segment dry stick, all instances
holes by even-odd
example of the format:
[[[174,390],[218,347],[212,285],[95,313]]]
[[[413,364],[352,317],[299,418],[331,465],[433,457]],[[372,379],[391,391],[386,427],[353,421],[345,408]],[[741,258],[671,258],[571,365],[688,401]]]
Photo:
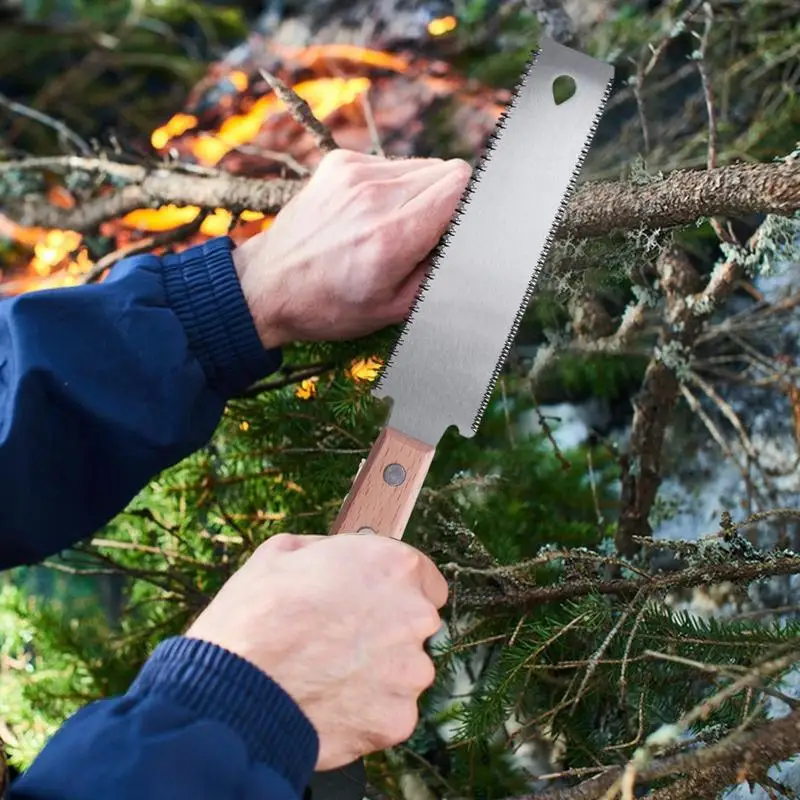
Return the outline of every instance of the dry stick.
[[[68,211],[50,205],[40,196],[26,197],[21,203],[8,206],[4,213],[25,227],[57,228],[84,232],[94,230],[104,221],[116,218],[141,208],[155,208],[162,205],[195,206],[205,209],[225,208],[235,213],[250,209],[268,214],[277,213],[305,185],[304,181],[280,179],[264,180],[229,176],[221,172],[219,176],[188,175],[171,169],[159,168],[146,174],[140,182],[131,183],[114,193],[87,201]]]
[[[648,609],[648,603],[646,598],[635,618],[627,640],[623,655],[620,673],[619,692],[620,703],[625,704],[628,688],[627,669],[630,662],[630,654],[638,629],[641,624]]]
[[[705,16],[705,22],[703,34],[692,33],[699,41],[696,62],[701,81],[707,111],[708,127],[707,169],[714,169],[717,165],[718,132],[714,90],[706,58],[710,33],[713,25],[713,11],[711,3],[705,1],[702,6]],[[721,221],[714,217],[710,217],[710,224],[720,240],[732,244],[737,242],[729,222],[727,222],[727,229],[723,227]]]
[[[650,138],[646,115],[643,92],[645,81],[660,59],[670,42],[683,30],[685,25],[700,8],[703,0],[693,0],[684,12],[675,19],[669,32],[656,45],[648,44],[647,49],[643,54],[637,66],[635,80],[631,87],[636,103],[639,120],[642,131],[644,151],[647,155],[650,151]],[[650,57],[645,62],[645,56],[649,51]]]
[[[741,216],[751,213],[744,209],[758,207],[764,212],[790,216],[800,207],[800,160],[763,164],[739,164],[711,170],[674,170],[661,180],[645,185],[636,185],[626,181],[589,182],[577,190],[569,203],[559,234],[562,238],[568,233],[579,238],[598,236],[614,232],[639,228],[665,228],[692,223],[700,217],[718,215]],[[764,210],[768,204],[772,210]]]
[[[289,168],[300,177],[306,177],[311,175],[311,170],[304,166],[289,154],[276,151],[251,145],[238,145],[230,151],[247,155],[253,155],[268,159],[273,160]],[[210,138],[221,138],[213,134],[200,134],[206,135]]]
[[[689,407],[698,417],[703,423],[709,433],[723,452],[723,454],[735,464],[743,479],[746,483],[750,484],[750,477],[745,466],[741,464],[728,443],[716,425],[700,404],[698,400],[695,396],[685,385],[681,384],[680,388],[680,392]]]
[[[590,658],[583,678],[576,692],[572,701],[572,710],[574,711],[580,700],[587,685],[597,668],[600,661],[613,640],[632,613],[639,601],[645,587],[643,587],[631,603],[625,609],[620,615],[617,621],[600,645]]]
[[[640,228],[665,228],[694,223],[700,216],[765,214],[792,215],[800,205],[800,160],[771,163],[742,164],[720,167],[710,172],[699,170],[675,170],[662,180],[645,185],[634,184],[627,181],[588,182],[576,191],[569,203],[557,236],[584,238]],[[4,213],[23,226],[67,229],[79,231],[94,229],[102,222],[139,208],[156,207],[163,204],[188,205],[211,209],[226,208],[234,212],[246,210],[275,213],[306,185],[306,180],[254,179],[206,169],[190,175],[185,167],[162,165],[153,169],[137,165],[122,164],[98,158],[59,157],[28,159],[0,163],[0,171],[85,170],[119,176],[130,183],[110,195],[88,201],[73,209],[62,209],[49,205],[41,195],[13,204],[9,201]]]
[[[0,93],[0,105],[5,107],[15,114],[26,117],[54,130],[64,139],[72,143],[85,155],[92,153],[89,144],[63,122],[55,119],[49,115],[13,100]]]
[[[545,565],[557,560],[593,561],[599,564],[629,569],[647,580],[653,577],[641,568],[617,558],[588,551],[574,550],[549,550],[532,558],[510,565],[505,564],[486,567],[476,567],[463,565],[453,562],[449,562],[441,565],[440,569],[452,571],[456,574],[463,574],[517,580],[518,576],[538,566]]]
[[[366,122],[375,154],[385,157],[386,155],[381,142],[380,135],[374,117],[373,109],[368,97],[369,89],[363,92],[360,95]]]
[[[314,114],[308,103],[282,81],[264,69],[259,69],[260,74],[281,100],[285,103],[294,119],[300,123],[314,138],[319,148],[326,153],[339,148],[331,132]]]
[[[739,435],[743,447],[748,457],[756,464],[758,464],[758,455],[752,442],[744,428],[744,426],[737,414],[727,401],[724,400],[714,388],[699,375],[692,370],[689,377],[717,407],[720,411],[731,424]]]
[[[720,676],[735,679],[741,678],[741,674],[736,674],[737,669],[740,672],[748,672],[747,668],[737,667],[734,671],[734,665],[723,666],[701,662],[672,654],[662,653],[650,650],[645,650],[643,655],[659,660],[668,661]],[[757,684],[758,690],[784,703],[792,709],[800,708],[800,701],[770,687]]]
[[[155,234],[120,248],[100,258],[86,274],[83,278],[83,283],[88,284],[96,282],[108,270],[121,260],[134,255],[183,240],[197,232],[200,228],[204,219],[208,216],[208,210],[202,210],[192,222],[172,229]]]

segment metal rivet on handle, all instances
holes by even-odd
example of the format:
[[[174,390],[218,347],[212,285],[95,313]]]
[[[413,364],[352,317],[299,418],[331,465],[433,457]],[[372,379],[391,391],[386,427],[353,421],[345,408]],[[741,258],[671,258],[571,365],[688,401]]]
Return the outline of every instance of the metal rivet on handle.
[[[406,472],[403,466],[397,463],[392,463],[385,468],[383,474],[384,481],[391,486],[400,486],[405,480],[406,476]]]
[[[366,526],[359,529],[358,529],[357,533],[360,534],[375,534],[375,530],[367,526]]]

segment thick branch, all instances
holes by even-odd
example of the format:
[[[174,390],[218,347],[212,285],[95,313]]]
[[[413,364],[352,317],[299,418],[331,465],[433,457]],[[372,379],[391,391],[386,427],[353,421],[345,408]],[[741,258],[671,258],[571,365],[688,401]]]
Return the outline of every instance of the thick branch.
[[[675,170],[662,179],[645,185],[634,185],[628,182],[597,182],[587,184],[576,192],[568,207],[561,233],[568,232],[577,237],[592,237],[643,226],[647,228],[666,228],[691,223],[701,217],[720,216],[740,217],[754,213],[793,214],[800,206],[800,160],[773,163],[740,164],[709,170]]]
[[[790,758],[800,750],[800,711],[794,711],[786,717],[759,725],[750,730],[739,731],[713,745],[683,754],[658,760],[638,773],[636,782],[638,786],[672,775],[686,775],[671,785],[647,795],[654,800],[692,800],[696,798],[716,796],[718,792],[747,778],[763,779],[770,766]],[[535,800],[600,800],[621,775],[621,769],[611,769],[596,779],[585,781],[576,787],[537,794]],[[534,800],[534,796],[528,796],[517,800]]]
[[[223,173],[217,176],[192,175],[164,169],[150,172],[138,183],[132,183],[113,193],[90,200],[72,209],[65,210],[50,205],[40,197],[28,197],[20,204],[9,209],[7,215],[23,226],[66,229],[80,231],[96,229],[102,222],[142,208],[156,208],[163,205],[196,206],[208,210],[224,208],[234,213],[250,210],[276,214],[304,185],[304,181],[280,179],[263,180],[231,176]]]
[[[800,161],[778,163],[748,164],[721,167],[713,171],[679,170],[669,174],[665,179],[639,186],[626,181],[586,183],[571,199],[557,236],[579,238],[600,236],[611,232],[641,228],[661,228],[692,223],[702,216],[722,215],[735,217],[756,213],[789,215],[800,207]],[[95,159],[68,158],[62,159],[32,159],[0,164],[0,172],[37,169],[84,169],[94,172],[106,171],[133,182],[110,196],[89,201],[74,209],[66,210],[50,206],[39,196],[15,206],[10,204],[5,213],[22,225],[83,231],[96,228],[99,223],[138,208],[157,206],[161,204],[194,205],[207,209],[226,208],[232,211],[250,210],[274,214],[305,185],[303,180],[262,180],[235,176],[225,173],[189,174],[174,168],[159,168],[149,172],[143,167],[116,164]]]
[[[680,389],[678,364],[693,347],[705,317],[693,313],[686,299],[700,289],[700,279],[686,255],[677,248],[666,248],[658,256],[656,267],[667,302],[666,320],[657,349],[646,370],[641,390],[636,396],[628,452],[622,459],[621,513],[616,536],[616,548],[622,555],[631,556],[639,549],[634,540],[636,536],[648,536],[652,533],[648,519],[661,482],[661,461],[666,432]]]
[[[800,557],[786,556],[760,562],[729,562],[687,568],[680,571],[656,575],[650,578],[613,579],[607,580],[570,578],[568,582],[548,586],[524,585],[519,576],[501,588],[488,587],[472,588],[458,585],[458,603],[461,608],[479,609],[483,611],[533,608],[543,603],[560,601],[596,594],[611,594],[632,595],[642,590],[648,595],[663,591],[726,582],[745,583],[771,576],[800,574]]]

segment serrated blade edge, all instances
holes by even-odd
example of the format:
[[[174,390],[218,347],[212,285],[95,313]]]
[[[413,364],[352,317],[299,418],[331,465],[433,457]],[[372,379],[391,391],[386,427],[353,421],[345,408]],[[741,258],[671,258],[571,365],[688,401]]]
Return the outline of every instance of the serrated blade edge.
[[[449,227],[433,255],[432,264],[372,394],[393,400],[388,425],[434,446],[448,427],[457,425],[462,436],[474,436],[536,286],[612,88],[613,67],[545,38],[526,66],[468,184]],[[526,189],[535,196],[536,217],[529,237],[517,227],[503,231],[502,203],[523,203]],[[578,101],[565,116],[552,101],[552,78],[563,73],[574,77],[578,88],[571,102]],[[499,153],[507,133],[517,149],[530,138],[532,154],[516,163],[507,152]],[[475,365],[467,365],[470,337],[477,353]],[[495,293],[489,271],[496,260],[499,265]],[[570,129],[558,131],[556,123],[572,122]],[[525,187],[525,180],[543,184]],[[544,156],[557,155],[551,164]],[[439,376],[425,373],[438,368]],[[490,349],[493,367],[487,366]],[[500,153],[493,171],[492,161]],[[556,144],[551,137],[564,139]]]

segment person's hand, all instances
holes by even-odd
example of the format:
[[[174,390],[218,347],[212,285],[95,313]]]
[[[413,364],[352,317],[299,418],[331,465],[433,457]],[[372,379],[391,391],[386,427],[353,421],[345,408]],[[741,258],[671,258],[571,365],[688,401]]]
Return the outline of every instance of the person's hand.
[[[430,558],[401,541],[370,534],[342,534],[323,536],[281,534],[268,539],[232,577],[187,631],[187,637],[210,641],[250,661],[273,679],[292,697],[316,729],[321,744],[317,765],[319,772],[342,766],[366,754],[404,742],[414,731],[418,718],[417,698],[435,681],[434,664],[423,648],[425,640],[437,632],[441,624],[438,610],[446,603],[449,586]]]
[[[459,159],[446,161],[434,158],[394,160],[337,149],[325,156],[306,186],[280,211],[270,228],[248,240],[234,251],[234,260],[243,291],[263,344],[268,348],[303,341],[355,339],[404,320],[428,266],[427,258],[445,231],[471,175],[469,163]]]

